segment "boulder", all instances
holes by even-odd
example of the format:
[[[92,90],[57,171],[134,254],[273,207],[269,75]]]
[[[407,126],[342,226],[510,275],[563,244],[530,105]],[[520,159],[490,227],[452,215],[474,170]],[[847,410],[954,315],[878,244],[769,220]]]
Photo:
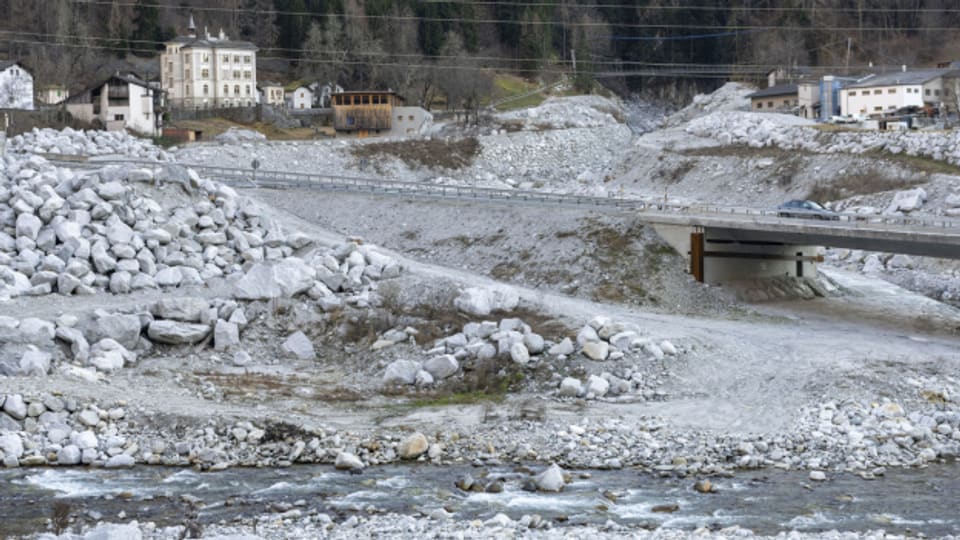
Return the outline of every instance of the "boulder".
[[[209,308],[209,304],[207,300],[201,298],[185,297],[167,298],[162,299],[153,306],[152,312],[154,316],[160,319],[167,319],[194,323],[201,322],[201,315]]]
[[[338,452],[334,465],[336,469],[343,470],[359,470],[364,468],[364,465],[360,458],[351,453],[345,452]]]
[[[137,347],[140,338],[141,326],[140,318],[136,315],[130,314],[103,314],[95,319],[90,329],[91,340],[96,341],[108,338],[112,339],[127,349],[133,349]]]
[[[221,351],[227,350],[232,347],[238,346],[240,342],[239,335],[239,326],[232,322],[226,321],[222,319],[218,319],[214,329],[214,350]]]
[[[596,397],[602,397],[608,392],[610,385],[606,379],[593,375],[591,375],[588,379],[586,387],[586,394],[591,394]]]
[[[246,300],[266,300],[285,297],[290,297],[310,289],[317,275],[316,271],[301,259],[293,257],[289,257],[278,262],[263,262],[255,264],[234,286],[233,294],[235,298]]]
[[[498,311],[513,311],[519,303],[519,295],[515,289],[505,286],[497,287],[476,287],[464,289],[454,301],[455,307],[464,312],[476,316],[485,316]]]
[[[15,394],[11,395],[7,395],[3,403],[3,411],[16,420],[23,420],[27,415],[27,407],[21,395],[19,394]]]
[[[285,352],[292,355],[301,360],[315,360],[316,354],[312,342],[302,331],[297,331],[286,339],[280,348]]]
[[[57,464],[62,465],[77,465],[81,463],[81,450],[76,445],[70,444],[61,448],[57,453]]]
[[[408,360],[397,360],[387,366],[382,380],[386,384],[401,384],[410,385],[415,384],[417,373],[421,368],[421,363]]]
[[[401,459],[415,459],[423,454],[428,450],[429,446],[427,438],[421,433],[417,432],[403,439],[398,446],[398,453]]]
[[[538,490],[546,492],[559,492],[563,490],[565,483],[563,469],[556,464],[553,464],[542,472],[534,477],[534,482]]]
[[[118,454],[108,458],[104,466],[106,469],[117,468],[129,468],[135,466],[135,460],[133,456],[122,454]]]
[[[133,363],[136,359],[136,355],[126,349],[123,345],[112,339],[108,338],[104,338],[91,347],[89,353],[89,364],[101,371],[110,372],[118,370],[122,368],[128,363]]]
[[[6,456],[11,456],[19,459],[23,454],[24,450],[22,441],[19,435],[15,433],[9,433],[0,435],[0,451]]]
[[[529,362],[530,358],[529,352],[523,343],[514,343],[510,348],[510,355],[513,362],[521,365],[525,365]]]
[[[30,213],[22,213],[17,217],[15,229],[17,237],[24,237],[34,241],[37,239],[40,230],[43,226],[42,220],[38,217]]]
[[[529,332],[524,334],[523,341],[524,344],[530,354],[539,354],[543,352],[545,345],[543,337],[535,333]]]
[[[918,187],[913,189],[897,192],[894,196],[892,201],[885,211],[888,215],[899,211],[904,212],[909,212],[920,208],[927,199],[926,191],[922,188]]]
[[[558,343],[552,346],[548,351],[548,353],[555,356],[564,355],[569,356],[575,351],[573,343],[571,339],[567,337],[562,340]]]
[[[558,393],[560,396],[567,397],[577,397],[584,393],[583,390],[583,385],[579,379],[571,377],[566,377],[561,381]]]
[[[459,363],[453,355],[442,355],[430,359],[425,362],[423,366],[424,370],[431,374],[434,379],[439,380],[445,379],[455,374],[459,371]]]
[[[584,342],[582,351],[584,355],[595,361],[601,361],[606,360],[609,355],[609,346],[606,342],[598,341],[589,341],[585,343]]]
[[[33,345],[28,345],[26,350],[22,355],[20,359],[20,370],[23,375],[32,376],[45,376],[49,371],[52,357],[50,353],[39,349]]]
[[[157,286],[164,287],[177,287],[183,282],[184,278],[183,273],[179,267],[169,267],[158,271],[154,276],[154,280]]]
[[[194,344],[199,342],[206,338],[210,333],[210,326],[202,324],[184,323],[176,321],[164,320],[153,320],[148,327],[147,334],[150,339],[159,343],[174,344]]]

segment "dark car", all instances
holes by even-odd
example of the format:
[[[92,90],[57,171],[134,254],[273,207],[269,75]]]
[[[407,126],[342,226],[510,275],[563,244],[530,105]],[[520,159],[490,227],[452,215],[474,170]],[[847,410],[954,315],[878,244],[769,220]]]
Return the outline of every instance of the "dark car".
[[[777,207],[778,216],[792,218],[800,218],[826,220],[836,221],[840,219],[840,215],[824,207],[815,201],[805,200],[790,200]]]

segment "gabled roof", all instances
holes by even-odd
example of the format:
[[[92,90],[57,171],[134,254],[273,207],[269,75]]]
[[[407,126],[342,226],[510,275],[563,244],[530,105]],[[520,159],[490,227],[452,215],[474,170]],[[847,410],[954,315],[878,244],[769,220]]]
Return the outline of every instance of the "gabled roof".
[[[922,84],[928,82],[951,72],[951,70],[943,69],[931,69],[927,70],[898,71],[880,74],[867,78],[847,87],[852,89],[859,88],[869,88],[881,86],[889,86],[912,85]]]
[[[13,60],[8,60],[4,61],[0,61],[0,71],[5,70],[15,65],[19,66],[21,69],[25,69],[19,61]]]
[[[183,49],[196,48],[225,49],[240,49],[256,51],[259,48],[251,42],[226,39],[221,39],[214,37],[203,37],[179,36],[165,42],[168,44],[181,44]]]
[[[784,84],[770,87],[760,90],[747,96],[749,98],[756,98],[789,95],[793,95],[798,93],[798,84]]]

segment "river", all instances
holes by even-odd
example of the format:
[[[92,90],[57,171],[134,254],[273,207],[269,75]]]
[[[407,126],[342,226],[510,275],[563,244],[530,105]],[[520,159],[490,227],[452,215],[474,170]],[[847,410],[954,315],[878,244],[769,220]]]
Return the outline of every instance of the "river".
[[[662,477],[631,471],[571,471],[573,481],[560,493],[534,493],[523,490],[523,481],[530,476],[526,467],[505,466],[480,468],[466,466],[396,465],[370,468],[356,475],[334,470],[331,466],[300,466],[278,469],[233,469],[216,472],[146,466],[120,470],[84,468],[34,468],[0,470],[0,537],[42,531],[56,501],[68,504],[72,513],[92,521],[153,521],[160,525],[179,525],[194,506],[201,524],[297,509],[305,513],[325,512],[337,521],[353,513],[388,512],[411,514],[443,507],[461,519],[486,519],[501,512],[516,520],[525,514],[538,514],[560,526],[611,521],[632,527],[717,528],[738,525],[760,534],[774,534],[787,530],[814,532],[834,529],[852,531],[883,529],[901,534],[935,536],[960,534],[960,467],[956,463],[909,470],[891,470],[871,482],[849,474],[830,475],[828,482],[811,482],[805,473],[774,470],[742,472],[733,477],[712,479],[717,491],[709,495],[696,492],[691,478]],[[457,479],[469,474],[475,478],[504,479],[501,493],[465,493],[454,486]]]

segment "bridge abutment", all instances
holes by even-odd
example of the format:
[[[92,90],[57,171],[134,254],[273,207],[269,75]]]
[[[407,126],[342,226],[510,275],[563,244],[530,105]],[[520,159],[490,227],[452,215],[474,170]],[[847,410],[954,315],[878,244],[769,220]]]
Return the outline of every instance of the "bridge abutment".
[[[654,225],[658,234],[689,261],[689,271],[698,281],[714,284],[749,279],[783,277],[815,277],[817,273],[817,263],[823,261],[819,246],[789,244],[767,240],[748,240],[727,236],[723,230],[713,230],[709,228],[668,225]]]

